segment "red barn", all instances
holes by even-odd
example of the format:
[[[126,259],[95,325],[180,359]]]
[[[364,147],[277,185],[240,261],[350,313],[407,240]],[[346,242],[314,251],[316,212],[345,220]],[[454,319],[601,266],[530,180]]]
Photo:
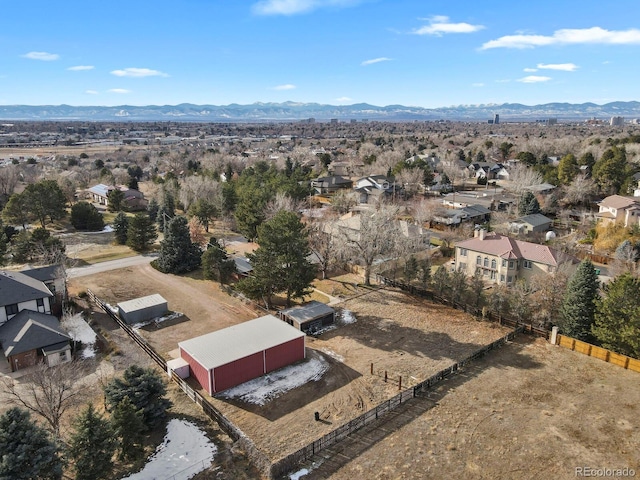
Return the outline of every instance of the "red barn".
[[[301,360],[305,359],[305,334],[272,315],[268,315],[178,343],[180,356],[189,363],[190,375],[196,378],[202,387],[211,395],[240,384]]]

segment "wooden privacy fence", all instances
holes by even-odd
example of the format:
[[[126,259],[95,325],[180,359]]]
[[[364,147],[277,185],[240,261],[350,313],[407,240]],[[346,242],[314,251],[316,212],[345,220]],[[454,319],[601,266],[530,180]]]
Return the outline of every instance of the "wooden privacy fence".
[[[635,372],[640,372],[640,360],[636,359],[620,354],[611,351],[573,338],[562,335],[557,335],[556,344],[569,349],[607,362]]]
[[[448,377],[455,374],[464,366],[513,339],[516,335],[524,330],[522,324],[509,334],[474,352],[463,360],[453,364],[414,386],[403,391],[356,418],[330,432],[289,455],[272,464],[271,469],[271,478],[279,478],[292,470],[302,462],[311,458],[318,453],[327,448],[336,444],[358,430],[380,418]]]
[[[170,377],[192,401],[201,407],[203,411],[210,419],[214,420],[227,435],[235,441],[239,442],[253,462],[256,467],[268,474],[271,463],[266,457],[244,433],[198,392],[193,389],[186,381],[178,376],[175,372],[171,372]],[[98,306],[125,331],[132,340],[137,344],[166,372],[167,370],[167,361],[162,357],[129,325],[121,319],[119,315],[114,311],[110,305],[100,299],[92,291],[87,290],[88,297]]]
[[[398,288],[411,294],[419,296],[443,305],[462,310],[478,317],[482,317],[490,321],[498,322],[503,325],[516,328],[523,327],[523,331],[546,339],[550,339],[550,330],[545,329],[504,316],[498,315],[494,312],[485,310],[484,315],[482,310],[472,305],[462,303],[448,300],[438,295],[434,292],[421,287],[411,285],[379,275],[377,275],[378,282],[386,286]]]

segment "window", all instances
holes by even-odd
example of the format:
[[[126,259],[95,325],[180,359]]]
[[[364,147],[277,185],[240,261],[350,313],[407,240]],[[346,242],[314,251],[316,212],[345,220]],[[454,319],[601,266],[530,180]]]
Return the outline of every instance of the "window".
[[[483,272],[483,276],[486,276],[484,277],[488,276],[489,272],[489,270],[484,269]]]
[[[37,298],[36,301],[37,307],[44,307],[44,299],[42,298]]]
[[[507,283],[510,284],[512,283],[513,279],[513,277],[512,276],[508,276],[507,279]]]
[[[532,267],[532,262],[528,260],[524,260],[523,263],[523,267],[527,269],[531,269]]]
[[[8,317],[14,315],[16,315],[18,312],[18,305],[16,304],[11,304],[13,305],[9,305],[5,306],[5,310],[7,318]]]
[[[506,275],[502,274],[500,276],[500,282],[503,283],[505,282],[505,276]]]
[[[481,265],[482,262],[481,257],[482,256],[477,256],[476,263],[477,265]]]
[[[507,268],[512,269],[514,268],[514,263],[513,261],[509,261],[509,267]]]
[[[491,280],[495,280],[496,278],[496,273],[495,271],[491,271],[490,274],[490,278]]]
[[[488,257],[485,257],[484,260],[484,267],[489,267],[489,261]]]
[[[491,267],[492,269],[496,269],[497,267],[497,263],[495,259],[492,259],[491,263]]]
[[[507,267],[507,260],[503,259],[502,262],[502,267]]]
[[[460,255],[463,256],[467,256],[467,249],[461,248],[460,251]]]
[[[62,352],[61,351],[59,355],[60,361],[64,362],[67,361],[67,352],[66,350]]]
[[[458,270],[461,271],[466,271],[466,263],[461,262],[460,264],[459,262]]]

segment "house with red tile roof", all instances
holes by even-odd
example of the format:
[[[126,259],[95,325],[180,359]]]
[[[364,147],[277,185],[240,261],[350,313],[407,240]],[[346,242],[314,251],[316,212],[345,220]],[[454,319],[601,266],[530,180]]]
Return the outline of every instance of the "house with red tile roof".
[[[455,270],[464,271],[468,276],[472,276],[479,272],[485,281],[492,283],[510,285],[521,279],[528,281],[536,275],[541,274],[552,274],[557,271],[558,267],[567,262],[575,264],[577,260],[561,252],[547,246],[518,240],[495,233],[488,233],[483,228],[475,231],[474,237],[457,243],[455,249]]]

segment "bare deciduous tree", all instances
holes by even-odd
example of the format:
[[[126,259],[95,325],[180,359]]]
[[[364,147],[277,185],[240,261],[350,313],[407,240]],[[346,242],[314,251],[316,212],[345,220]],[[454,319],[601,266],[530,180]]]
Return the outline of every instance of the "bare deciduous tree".
[[[555,272],[551,274],[543,273],[533,276],[530,282],[531,289],[530,300],[533,320],[537,322],[539,326],[544,327],[551,325],[557,320],[564,297],[564,293],[571,273],[571,263],[561,263]]]
[[[597,189],[596,185],[593,179],[587,177],[586,174],[581,174],[576,176],[572,182],[566,187],[564,196],[562,200],[563,205],[567,206],[578,205],[585,205],[592,196],[596,193]]]
[[[442,202],[438,199],[434,198],[422,198],[412,203],[410,208],[412,216],[419,225],[430,227],[432,222],[439,210],[443,208]]]
[[[75,361],[49,368],[45,363],[39,363],[29,375],[25,377],[19,382],[9,378],[4,380],[5,393],[8,395],[10,403],[23,407],[42,417],[55,437],[60,438],[61,418],[69,409],[81,403],[82,388],[77,381],[84,375],[84,367],[79,363]]]
[[[201,199],[205,200],[211,203],[220,209],[222,201],[222,197],[220,185],[218,181],[208,178],[200,176],[189,176],[181,181],[178,199],[183,206],[186,212],[194,201]]]
[[[298,213],[302,207],[302,202],[296,200],[283,192],[277,192],[274,198],[267,203],[265,207],[265,220],[268,220],[272,218],[279,212],[283,210],[291,212]]]
[[[541,184],[543,181],[542,177],[539,172],[523,164],[517,164],[509,171],[509,182],[506,188],[512,191],[515,195],[520,196],[525,192],[528,187]]]
[[[309,225],[309,242],[311,250],[318,258],[318,265],[319,269],[322,273],[322,278],[325,279],[330,268],[337,263],[338,255],[338,241],[332,234],[335,230],[335,225],[336,219],[332,218],[314,218]]]
[[[17,168],[15,165],[9,165],[3,168],[0,168],[0,195],[7,196],[7,197],[13,194],[18,183],[19,179]]]

